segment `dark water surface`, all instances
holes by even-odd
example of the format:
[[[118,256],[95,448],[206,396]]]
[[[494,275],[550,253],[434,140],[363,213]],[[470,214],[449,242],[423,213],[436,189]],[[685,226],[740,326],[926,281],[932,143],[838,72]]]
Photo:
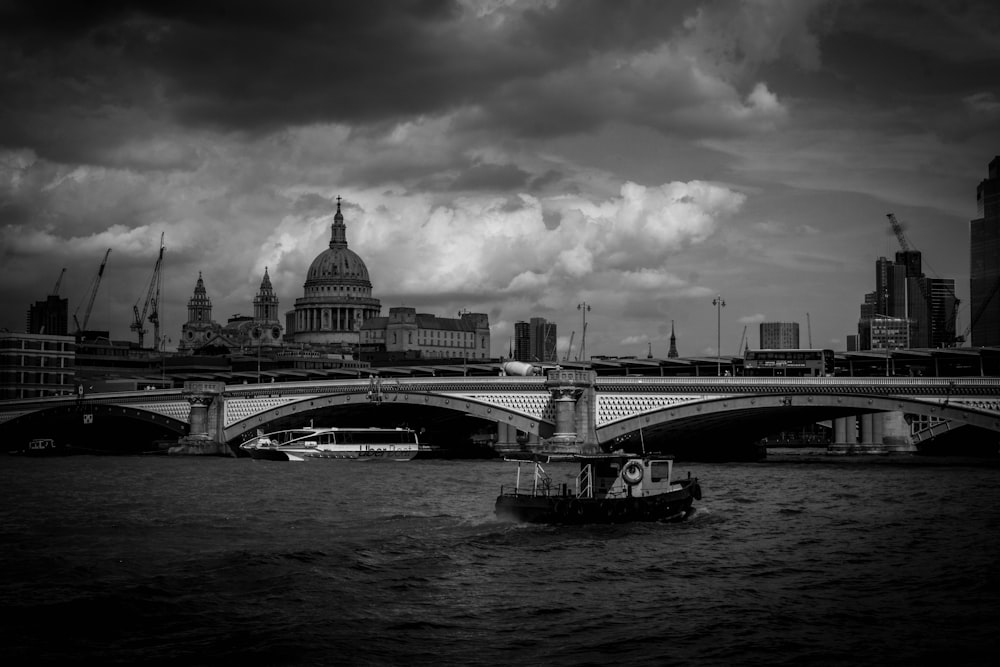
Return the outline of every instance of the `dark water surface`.
[[[705,496],[685,524],[539,528],[496,521],[491,510],[500,484],[513,482],[514,466],[500,461],[323,462],[288,463],[213,458],[80,456],[47,460],[7,457],[0,461],[0,591],[3,664],[88,662],[98,664],[377,665],[914,664],[995,664],[1000,634],[1000,467],[972,462],[849,461],[677,464],[700,477]],[[552,466],[556,475],[572,473],[572,467]]]

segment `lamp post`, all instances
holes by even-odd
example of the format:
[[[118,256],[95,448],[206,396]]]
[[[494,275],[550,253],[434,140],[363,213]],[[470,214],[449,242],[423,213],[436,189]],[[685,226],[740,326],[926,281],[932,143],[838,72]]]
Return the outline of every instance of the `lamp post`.
[[[462,331],[463,361],[463,376],[467,376],[467,342],[464,329]],[[469,311],[465,308],[463,308],[457,313],[460,320],[465,321],[465,315],[469,314]]]
[[[886,377],[890,377],[890,352],[889,337],[888,324],[883,325],[883,338],[886,354]],[[872,315],[873,319],[879,318],[887,320],[897,319],[887,315],[877,313]],[[874,348],[874,327],[871,328],[870,346]]]
[[[580,352],[580,361],[586,361],[585,352],[586,330],[586,313],[591,310],[591,306],[584,302],[577,305],[578,310],[582,311],[582,334]]]
[[[712,304],[716,306],[717,310],[717,376],[721,376],[721,308],[727,305],[719,293],[713,300]]]
[[[261,351],[262,337],[263,333],[262,328],[258,326],[255,330],[256,335],[257,339],[257,384],[260,384],[261,380]]]

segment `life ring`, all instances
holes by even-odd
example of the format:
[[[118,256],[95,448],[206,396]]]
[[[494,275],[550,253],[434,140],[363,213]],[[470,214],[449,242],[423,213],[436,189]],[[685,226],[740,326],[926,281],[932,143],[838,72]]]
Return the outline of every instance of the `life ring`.
[[[622,479],[631,486],[639,484],[643,478],[643,468],[637,461],[631,461],[626,465],[622,471]]]

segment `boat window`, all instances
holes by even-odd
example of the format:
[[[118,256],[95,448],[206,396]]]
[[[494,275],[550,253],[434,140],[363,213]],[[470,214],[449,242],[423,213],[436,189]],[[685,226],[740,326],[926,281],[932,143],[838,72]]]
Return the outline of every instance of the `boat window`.
[[[657,482],[669,480],[670,476],[670,461],[652,461],[650,464],[650,478],[651,482]]]
[[[333,434],[330,432],[325,432],[318,435],[318,440],[319,444],[324,445],[334,444]]]

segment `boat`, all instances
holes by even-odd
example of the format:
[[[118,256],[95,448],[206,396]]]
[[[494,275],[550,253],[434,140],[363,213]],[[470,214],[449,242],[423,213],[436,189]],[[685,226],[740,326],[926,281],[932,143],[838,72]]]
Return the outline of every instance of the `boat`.
[[[43,437],[31,439],[26,445],[18,449],[9,450],[9,454],[14,455],[37,456],[54,456],[67,455],[71,453],[70,447],[57,444],[53,438]]]
[[[421,450],[416,432],[407,428],[349,428],[308,426],[296,429],[283,430],[265,434],[258,429],[257,436],[239,446],[254,459],[285,461],[301,461],[315,459],[387,460],[400,461],[413,459]]]
[[[502,487],[495,505],[495,514],[500,519],[543,524],[599,524],[650,521],[670,522],[685,520],[693,511],[693,500],[701,500],[701,489],[697,478],[673,479],[673,458],[668,456],[641,456],[617,452],[612,454],[576,455],[557,457],[535,456],[518,460],[517,479],[512,489]],[[542,463],[576,459],[581,465],[574,485],[568,483],[554,484]],[[521,468],[526,462],[534,466],[530,481],[522,479]]]

